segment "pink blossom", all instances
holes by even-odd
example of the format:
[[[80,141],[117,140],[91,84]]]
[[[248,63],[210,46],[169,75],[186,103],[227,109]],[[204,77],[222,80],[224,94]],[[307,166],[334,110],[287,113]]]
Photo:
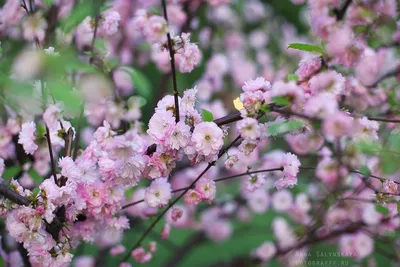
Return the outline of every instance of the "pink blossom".
[[[257,190],[256,190],[247,196],[247,202],[250,209],[254,212],[258,214],[264,213],[268,210],[270,203],[270,198],[266,191],[261,189]]]
[[[299,81],[303,81],[308,78],[309,78],[314,74],[321,68],[321,58],[319,57],[315,57],[313,58],[308,60],[304,60],[300,61],[299,66],[295,73],[296,74],[298,75]]]
[[[149,122],[149,128],[147,132],[151,137],[160,142],[164,143],[166,139],[167,139],[174,129],[176,122],[175,124],[175,119],[172,112],[170,111],[164,111],[160,110],[155,113],[152,117]]]
[[[384,192],[392,194],[398,194],[398,184],[396,183],[392,180],[386,180],[383,184],[383,188]]]
[[[334,113],[338,112],[338,105],[337,101],[334,97],[330,95],[325,93],[321,93],[316,95],[309,98],[304,107],[304,113],[312,117],[325,118],[329,117],[333,117]]]
[[[130,95],[133,91],[134,86],[132,80],[131,76],[128,71],[129,70],[125,70],[122,66],[122,68],[119,68],[113,72],[113,78],[115,85],[119,90],[119,92],[122,96],[126,96]]]
[[[5,169],[4,159],[2,158],[0,158],[0,178],[3,174]]]
[[[171,219],[175,222],[182,217],[183,213],[182,209],[178,208],[172,208]]]
[[[186,204],[198,205],[201,201],[202,199],[202,195],[198,192],[196,190],[190,189],[185,195],[185,196],[184,200]]]
[[[135,261],[144,264],[142,263],[146,263],[150,261],[152,257],[152,254],[149,252],[147,252],[141,247],[138,248],[132,251],[131,255],[132,257]]]
[[[171,189],[171,185],[167,182],[167,178],[158,178],[158,179],[152,182],[150,186],[146,189],[145,198],[146,203],[150,206],[152,207],[156,207],[160,208],[164,206],[168,203],[172,196]]]
[[[342,236],[341,237],[339,243],[340,247],[340,251],[342,254],[349,255],[357,259],[361,259],[364,258],[372,253],[374,246],[374,244],[373,239],[366,234],[359,232],[360,233],[352,234],[346,234]]]
[[[196,125],[193,132],[191,141],[194,143],[196,151],[200,154],[206,156],[212,156],[217,155],[219,151],[223,145],[223,139],[224,135],[222,130],[213,122],[203,122]]]
[[[216,193],[216,189],[215,182],[212,180],[205,178],[201,178],[196,184],[195,190],[201,195],[203,201],[204,200],[210,202],[215,198]]]
[[[146,37],[146,38],[149,43],[164,42],[166,39],[168,28],[166,20],[162,17],[157,15],[153,15],[148,18],[148,19],[144,25],[144,27],[143,32]]]
[[[262,130],[258,123],[257,119],[247,117],[237,123],[237,128],[239,132],[244,139],[254,141],[260,138],[262,133]]]
[[[272,196],[272,204],[273,208],[277,211],[283,212],[289,210],[293,204],[293,198],[291,192],[287,190],[276,191]]]
[[[270,260],[275,254],[276,253],[276,249],[275,245],[271,242],[264,242],[264,243],[252,252],[253,256],[260,259],[264,262],[266,262]]]
[[[185,147],[189,144],[191,138],[191,134],[190,127],[187,125],[182,121],[181,121],[177,123],[172,131],[172,133],[167,137],[166,141],[166,145],[173,149],[178,150]]]
[[[250,80],[245,82],[243,87],[242,88],[243,91],[246,92],[248,91],[253,92],[260,90],[263,91],[267,91],[271,89],[271,84],[268,80],[267,82],[263,77],[259,77],[254,80]]]
[[[195,66],[199,64],[202,58],[202,54],[197,45],[192,43],[187,43],[182,51],[178,51],[175,55],[175,59],[181,73],[182,72],[183,73],[192,72]]]
[[[237,154],[231,154],[233,155],[229,155],[224,164],[227,169],[231,169],[239,160],[239,158]]]
[[[283,167],[283,173],[284,175],[290,177],[296,177],[299,171],[299,167],[301,164],[297,156],[289,152],[289,153],[284,154],[282,161]]]
[[[250,175],[246,182],[246,190],[250,191],[248,192],[253,192],[257,189],[262,188],[262,187],[265,183],[265,174],[252,174],[254,175]]]
[[[21,131],[19,135],[18,143],[22,145],[24,149],[26,154],[32,154],[35,152],[38,147],[35,143],[36,135],[35,136],[36,130],[36,125],[33,121],[22,124],[22,128]]]
[[[122,245],[118,245],[110,249],[110,254],[114,256],[117,255],[124,253],[126,250],[126,248]]]
[[[326,71],[328,72],[323,72],[316,75],[311,78],[309,82],[311,92],[314,94],[322,93],[326,93],[335,96],[342,94],[344,90],[345,80],[343,76],[335,71]]]
[[[105,12],[102,15],[103,20],[100,22],[102,22],[99,28],[99,32],[100,34],[105,36],[109,36],[113,35],[118,32],[119,21],[121,20],[121,16],[120,15],[117,11],[113,10],[109,10]]]
[[[372,139],[377,140],[378,136],[377,131],[379,130],[379,126],[378,122],[370,120],[366,117],[365,117],[360,118],[355,120],[354,131],[354,136],[361,139]]]
[[[350,134],[351,129],[353,125],[353,120],[350,116],[343,112],[337,112],[337,113],[330,116],[325,119],[323,123],[323,132],[325,136],[331,140],[335,138],[342,137]]]
[[[58,121],[62,119],[62,113],[61,115],[62,110],[61,106],[58,104],[52,104],[54,105],[49,105],[43,114],[43,119],[45,123],[48,127],[52,129],[57,128]]]
[[[168,239],[170,234],[171,227],[170,224],[169,225],[168,223],[164,225],[161,232],[161,238],[164,240]]]

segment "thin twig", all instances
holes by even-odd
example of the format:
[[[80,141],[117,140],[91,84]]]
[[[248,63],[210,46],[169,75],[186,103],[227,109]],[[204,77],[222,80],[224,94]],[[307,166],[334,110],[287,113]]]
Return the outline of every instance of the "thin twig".
[[[49,152],[51,163],[51,167],[52,173],[54,177],[55,184],[59,185],[58,182],[57,174],[56,170],[56,166],[55,164],[53,152],[52,148],[50,135],[50,131],[47,125],[46,126],[46,135],[45,135],[47,142],[49,150]]]
[[[97,3],[95,13],[95,20],[94,31],[91,45],[90,52],[91,56],[89,60],[89,62],[91,65],[94,61],[94,48],[96,37],[97,37],[98,27],[100,16],[100,12],[101,0],[97,0]]]
[[[246,172],[234,175],[216,179],[212,180],[215,182],[218,182],[228,180],[235,178],[241,177],[242,176],[254,174],[259,173],[269,172],[276,171],[280,171],[284,170],[280,167],[278,168],[266,169],[249,172],[248,171]],[[121,208],[124,209],[129,207],[143,202],[146,200],[144,199],[142,199],[125,205]],[[175,193],[183,191],[187,189],[188,189],[192,188],[188,186],[189,187],[185,187],[177,189],[172,191],[172,193]]]
[[[151,231],[154,227],[163,217],[168,211],[171,208],[188,192],[190,188],[194,187],[196,184],[202,177],[211,167],[215,165],[216,161],[220,158],[237,142],[241,139],[241,136],[239,135],[225,148],[221,150],[218,156],[217,160],[210,163],[207,166],[200,174],[190,185],[190,186],[183,191],[175,200],[170,203],[152,223],[142,235],[132,248],[130,249],[126,255],[121,261],[121,262],[126,261],[129,257],[130,253],[135,249],[140,246],[142,242]]]
[[[370,85],[367,85],[368,88],[372,88],[377,87],[379,83],[386,79],[396,75],[400,74],[400,68],[397,68],[395,69],[391,71],[390,71],[382,76],[374,83]]]
[[[74,161],[77,157],[79,149],[80,135],[81,135],[82,121],[84,110],[84,104],[82,104],[79,118],[78,122],[77,131],[75,139],[75,141],[73,155],[73,156]]]
[[[352,0],[346,0],[346,1],[340,9],[334,9],[333,11],[336,16],[336,17],[338,21],[343,19],[345,15],[347,10],[351,4],[352,2]]]
[[[169,31],[167,32],[168,48],[170,56],[171,69],[173,81],[173,88],[175,107],[175,115],[176,123],[178,123],[180,119],[179,116],[180,112],[179,111],[179,103],[178,99],[179,95],[177,84],[176,71],[175,62],[175,58],[174,56],[175,52],[173,46],[171,37]],[[162,4],[164,13],[165,20],[166,20],[168,24],[168,18],[166,6],[166,1],[162,0]]]

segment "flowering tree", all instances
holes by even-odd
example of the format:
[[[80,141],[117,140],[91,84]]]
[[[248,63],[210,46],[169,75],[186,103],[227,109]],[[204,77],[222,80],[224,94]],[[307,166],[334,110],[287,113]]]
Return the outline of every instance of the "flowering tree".
[[[77,0],[3,0],[0,12],[0,90],[1,111],[0,134],[0,169],[1,261],[8,266],[127,266],[142,264],[153,266],[340,266],[397,266],[400,262],[400,196],[400,106],[398,46],[400,42],[400,26],[397,0],[294,0],[290,1],[232,0]]]

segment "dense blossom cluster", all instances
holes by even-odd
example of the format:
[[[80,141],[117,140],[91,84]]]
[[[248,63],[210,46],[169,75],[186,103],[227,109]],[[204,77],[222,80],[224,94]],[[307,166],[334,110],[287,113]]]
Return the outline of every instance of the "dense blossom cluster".
[[[235,237],[237,226],[263,219],[263,230],[270,228],[271,236],[264,236],[245,251],[250,259],[263,263],[275,260],[286,266],[298,266],[311,256],[314,243],[333,241],[341,255],[374,266],[377,240],[387,240],[386,250],[399,251],[398,236],[390,235],[400,228],[400,175],[398,153],[400,148],[399,91],[400,67],[397,54],[400,41],[400,26],[397,2],[393,0],[292,0],[290,5],[301,5],[303,20],[310,25],[311,36],[298,34],[294,26],[274,16],[274,7],[257,0],[235,2],[230,0],[133,0],[114,0],[95,7],[85,1],[24,1],[6,0],[0,12],[0,60],[4,59],[5,67],[0,66],[0,97],[2,117],[0,125],[0,213],[5,223],[1,230],[0,256],[11,266],[95,266],[104,254],[121,267],[150,262],[157,258],[162,240],[173,239],[175,229],[189,229],[200,233],[194,240],[221,243]],[[100,257],[82,255],[82,245],[93,242],[99,249]],[[189,84],[185,90],[178,86],[182,77],[197,79]],[[162,74],[160,86],[153,90],[155,79],[157,68]],[[399,263],[399,255],[387,253],[390,263]],[[173,79],[173,95],[168,94],[169,79]],[[151,222],[149,229],[139,230],[147,219]],[[163,223],[161,233],[152,230],[159,223]],[[176,255],[174,265],[186,255]],[[150,232],[156,235],[152,240],[145,239]],[[231,266],[238,264],[234,254]],[[139,240],[132,242],[131,233]]]

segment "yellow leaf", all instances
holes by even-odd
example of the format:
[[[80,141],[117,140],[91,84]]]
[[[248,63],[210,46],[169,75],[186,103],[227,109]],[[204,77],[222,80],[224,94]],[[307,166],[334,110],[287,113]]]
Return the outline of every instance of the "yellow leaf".
[[[239,97],[237,97],[233,102],[235,108],[240,111],[240,110],[244,108],[243,104]]]

